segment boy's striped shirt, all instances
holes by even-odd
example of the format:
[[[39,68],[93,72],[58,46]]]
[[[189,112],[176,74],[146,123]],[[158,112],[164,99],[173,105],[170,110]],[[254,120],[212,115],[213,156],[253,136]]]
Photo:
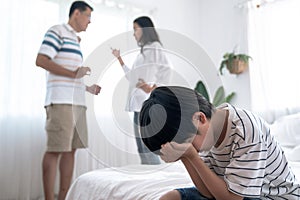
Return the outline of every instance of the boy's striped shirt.
[[[245,197],[265,199],[285,199],[292,200],[300,199],[300,186],[296,179],[280,146],[270,133],[269,125],[261,118],[245,110],[238,109],[233,106],[228,104],[224,104],[220,108],[229,109],[228,129],[224,140],[218,148],[214,148],[206,155],[203,158],[212,170],[226,181],[229,191]]]

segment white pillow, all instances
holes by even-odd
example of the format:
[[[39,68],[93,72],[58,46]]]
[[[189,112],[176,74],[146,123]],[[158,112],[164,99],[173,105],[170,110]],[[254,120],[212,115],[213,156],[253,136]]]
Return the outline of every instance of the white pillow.
[[[292,147],[294,148],[287,150],[288,149],[284,149],[286,150],[285,152],[286,156],[289,161],[300,161],[300,145],[299,145],[295,147]]]
[[[270,126],[271,130],[271,134],[275,136],[276,140],[281,144],[279,145],[290,147],[295,147],[300,144],[300,113],[296,113],[298,114],[295,114],[284,116],[278,119]]]

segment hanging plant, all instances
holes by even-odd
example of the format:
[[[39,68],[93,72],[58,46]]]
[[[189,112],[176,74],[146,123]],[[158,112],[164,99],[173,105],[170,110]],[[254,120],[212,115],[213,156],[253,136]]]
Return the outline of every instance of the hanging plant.
[[[236,54],[233,52],[231,53],[227,53],[223,55],[223,59],[220,66],[219,71],[222,76],[223,74],[223,69],[226,67],[229,71],[230,73],[235,74],[239,74],[246,70],[247,69],[249,64],[249,60],[252,59],[249,55],[243,54]]]

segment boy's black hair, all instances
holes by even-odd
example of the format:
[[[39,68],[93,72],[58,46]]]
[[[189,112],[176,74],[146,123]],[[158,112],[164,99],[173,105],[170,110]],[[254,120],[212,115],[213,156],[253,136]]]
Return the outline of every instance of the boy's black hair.
[[[193,113],[200,111],[204,113],[208,119],[210,119],[214,110],[213,105],[204,98],[204,97],[194,90],[188,88],[177,86],[165,86],[156,88],[151,94],[149,98],[144,102],[140,114],[140,122],[141,136],[143,141],[150,151],[158,154],[162,144],[172,141],[179,143],[183,143],[188,139],[192,137],[192,135],[197,133],[197,130],[192,121]]]

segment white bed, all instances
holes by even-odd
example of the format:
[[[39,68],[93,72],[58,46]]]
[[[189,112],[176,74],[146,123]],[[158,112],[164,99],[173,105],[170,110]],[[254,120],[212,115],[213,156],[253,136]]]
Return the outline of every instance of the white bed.
[[[72,185],[68,193],[66,200],[122,200],[157,199],[166,192],[175,188],[191,186],[193,185],[188,175],[183,166],[179,161],[178,163],[155,165],[133,165],[116,168],[108,168],[92,171],[82,175],[77,178]]]
[[[154,200],[159,199],[160,196],[168,191],[176,188],[192,186],[193,185],[187,173],[180,162],[176,163],[170,164],[163,164],[154,166],[148,165],[134,165],[116,168],[108,168],[91,171],[80,176],[74,181],[68,193],[66,200]],[[291,166],[299,181],[300,179],[300,162],[290,162]]]
[[[66,200],[137,200],[142,199],[151,200],[158,199],[162,194],[175,188],[186,187],[193,185],[188,175],[181,162],[177,162],[172,164],[150,165],[134,165],[116,168],[108,168],[92,171],[82,175],[77,178],[72,185],[68,193]],[[280,118],[272,124],[271,128],[278,141],[280,141],[287,157],[290,161],[290,165],[299,181],[300,181],[300,114],[296,114]]]

